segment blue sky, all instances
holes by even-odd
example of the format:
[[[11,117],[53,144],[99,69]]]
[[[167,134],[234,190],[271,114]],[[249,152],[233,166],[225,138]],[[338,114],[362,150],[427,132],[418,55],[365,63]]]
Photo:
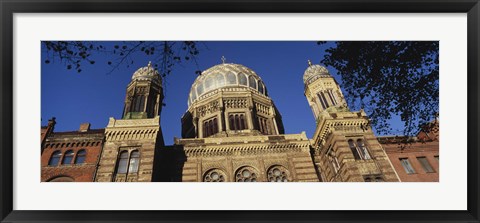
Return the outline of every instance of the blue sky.
[[[318,64],[323,57],[324,51],[331,43],[319,46],[316,42],[268,41],[207,41],[199,45],[198,65],[191,61],[175,67],[173,72],[166,78],[164,89],[166,106],[162,109],[161,124],[166,144],[173,144],[173,137],[181,137],[181,124],[180,119],[187,109],[187,100],[191,85],[197,76],[196,70],[205,70],[222,62],[220,57],[225,56],[228,63],[236,63],[244,65],[255,71],[263,80],[271,97],[282,115],[286,133],[299,133],[306,130],[308,138],[312,136],[315,130],[315,120],[303,93],[304,87],[302,77],[304,72],[308,65],[307,60],[310,59],[314,64]],[[73,131],[78,129],[80,124],[87,122],[91,123],[93,128],[105,128],[108,122],[109,117],[121,118],[127,85],[130,81],[133,73],[139,68],[147,65],[148,61],[152,59],[142,53],[135,55],[134,62],[130,67],[122,66],[110,73],[111,68],[107,63],[107,55],[96,55],[92,58],[97,62],[93,65],[87,64],[83,65],[82,72],[78,73],[74,70],[67,70],[64,64],[57,60],[47,64],[43,63],[46,57],[46,53],[42,51],[41,80],[41,111],[42,125],[46,125],[47,121],[52,117],[56,117],[57,123],[54,131]],[[392,122],[393,129],[402,129],[403,125],[398,122]],[[342,83],[334,69],[327,67],[337,80]],[[116,44],[112,42],[105,44]]]

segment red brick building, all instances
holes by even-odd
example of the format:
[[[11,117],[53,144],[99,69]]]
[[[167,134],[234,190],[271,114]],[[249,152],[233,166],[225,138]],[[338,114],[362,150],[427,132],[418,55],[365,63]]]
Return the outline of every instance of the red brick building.
[[[434,122],[432,131],[427,132],[422,130],[416,137],[377,137],[387,154],[399,177],[402,182],[439,182],[439,145],[438,122]]]
[[[42,128],[41,132],[43,143],[42,143],[41,166],[41,182],[60,182],[93,182],[104,140],[104,129],[90,129],[90,123],[81,124],[78,131],[64,132],[53,132],[53,128],[55,124],[55,120],[53,119],[46,128]],[[47,127],[51,130],[47,132]]]

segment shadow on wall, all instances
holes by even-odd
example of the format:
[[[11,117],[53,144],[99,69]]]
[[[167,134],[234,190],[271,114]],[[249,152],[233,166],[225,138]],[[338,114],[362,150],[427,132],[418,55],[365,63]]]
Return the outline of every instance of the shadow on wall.
[[[187,157],[184,151],[183,146],[179,145],[172,146],[166,146],[159,150],[158,155],[155,159],[155,163],[153,171],[154,175],[152,177],[152,182],[182,182],[182,173],[184,164],[187,159]]]

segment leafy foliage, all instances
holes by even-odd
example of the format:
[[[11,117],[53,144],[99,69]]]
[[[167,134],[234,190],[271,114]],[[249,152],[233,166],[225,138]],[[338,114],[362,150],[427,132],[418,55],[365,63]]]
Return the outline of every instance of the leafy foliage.
[[[370,116],[372,124],[380,134],[392,134],[393,130],[388,123],[393,117],[398,116],[404,124],[403,135],[414,135],[422,128],[437,117],[439,106],[439,41],[358,41],[352,42],[340,41],[325,50],[326,54],[321,63],[336,69],[341,77],[343,90],[351,107],[355,109],[363,108]],[[320,41],[316,43],[321,45],[326,43]]]
[[[82,72],[82,68],[86,63],[91,65],[96,64],[95,55],[103,54],[103,56],[110,59],[105,62],[112,68],[107,73],[111,73],[123,65],[127,67],[134,63],[135,56],[139,54],[143,54],[149,57],[153,64],[159,71],[162,76],[165,77],[170,74],[174,66],[186,61],[193,61],[197,63],[196,58],[200,51],[197,46],[197,42],[191,41],[133,41],[111,42],[85,41],[42,41],[42,48],[46,53],[45,64],[49,64],[55,61],[65,64],[66,69],[76,70],[78,73]]]

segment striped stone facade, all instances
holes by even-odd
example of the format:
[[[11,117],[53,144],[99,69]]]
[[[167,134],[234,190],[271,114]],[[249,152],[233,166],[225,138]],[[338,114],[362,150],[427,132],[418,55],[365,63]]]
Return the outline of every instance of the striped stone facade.
[[[216,169],[224,175],[224,182],[242,182],[242,178],[238,176],[241,170],[246,168],[256,175],[255,181],[260,182],[266,182],[276,180],[273,176],[269,176],[269,171],[273,168],[284,169],[285,177],[282,181],[295,182],[318,182],[319,180],[312,159],[310,152],[310,142],[304,133],[299,134],[293,134],[273,136],[243,136],[223,138],[187,139],[180,139],[176,141],[176,145],[182,146],[186,156],[182,171],[182,181],[187,182],[198,182],[205,181],[209,172]]]

